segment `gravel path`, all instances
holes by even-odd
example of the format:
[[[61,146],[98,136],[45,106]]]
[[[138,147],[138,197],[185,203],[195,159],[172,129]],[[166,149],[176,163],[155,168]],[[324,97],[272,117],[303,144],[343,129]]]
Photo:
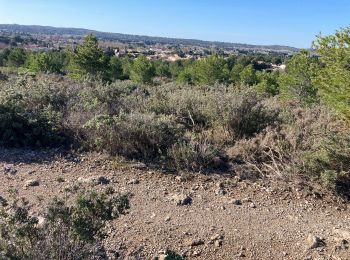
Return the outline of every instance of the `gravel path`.
[[[299,183],[278,183],[265,180],[253,183],[229,176],[214,174],[206,176],[199,174],[177,176],[147,169],[140,163],[114,163],[105,156],[97,154],[84,154],[78,157],[68,156],[57,156],[52,152],[44,152],[40,153],[27,151],[1,149],[0,154],[0,195],[6,198],[13,196],[15,189],[17,196],[24,198],[30,202],[32,214],[42,216],[45,205],[55,196],[66,197],[68,202],[74,200],[74,190],[88,189],[101,190],[111,187],[118,191],[132,193],[129,213],[107,224],[108,237],[104,242],[112,259],[152,259],[163,254],[168,248],[189,259],[350,259],[350,211],[347,203],[337,201],[330,196]],[[109,184],[93,185],[97,178],[88,177],[102,177],[110,181]],[[30,181],[38,181],[35,185],[28,184]]]

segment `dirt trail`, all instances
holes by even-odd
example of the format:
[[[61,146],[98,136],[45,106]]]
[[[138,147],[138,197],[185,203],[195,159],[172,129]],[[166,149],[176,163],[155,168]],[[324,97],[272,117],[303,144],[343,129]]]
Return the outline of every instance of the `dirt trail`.
[[[115,259],[153,259],[164,251],[170,249],[191,259],[350,259],[350,212],[348,204],[334,201],[331,197],[325,196],[300,184],[292,183],[282,185],[266,181],[254,182],[242,181],[237,178],[215,174],[208,176],[197,174],[180,177],[147,169],[140,164],[118,164],[111,162],[101,155],[87,154],[76,157],[69,156],[58,157],[45,153],[1,149],[0,154],[0,195],[6,198],[10,197],[12,191],[16,188],[19,197],[23,197],[30,202],[32,213],[39,216],[43,214],[43,207],[55,196],[66,197],[70,201],[75,195],[66,188],[84,188],[102,190],[111,187],[118,191],[131,193],[131,207],[128,213],[115,220],[107,225],[108,237],[105,242],[111,256],[116,255]],[[86,178],[95,176],[103,176],[110,180],[110,184],[93,186],[77,182],[79,177]],[[28,180],[37,180],[40,185],[33,187],[23,187]],[[177,205],[182,200],[186,205]]]

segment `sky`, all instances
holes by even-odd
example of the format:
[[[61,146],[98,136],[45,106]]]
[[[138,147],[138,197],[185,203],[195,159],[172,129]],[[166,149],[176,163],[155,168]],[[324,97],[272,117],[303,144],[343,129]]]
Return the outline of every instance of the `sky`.
[[[350,25],[350,0],[0,0],[0,24],[13,23],[28,25],[43,25],[92,29],[101,31],[143,35],[207,40],[266,45],[276,44],[304,48],[309,48],[316,35],[320,33],[325,35],[333,33],[338,29]]]

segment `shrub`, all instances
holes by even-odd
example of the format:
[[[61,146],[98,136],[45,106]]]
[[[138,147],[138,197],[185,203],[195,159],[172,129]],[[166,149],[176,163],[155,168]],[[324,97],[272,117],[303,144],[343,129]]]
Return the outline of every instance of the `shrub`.
[[[9,53],[6,59],[6,65],[10,67],[19,67],[25,64],[27,54],[24,49],[20,48],[12,48]]]
[[[128,195],[121,195],[108,198],[105,194],[90,193],[78,195],[75,206],[71,208],[67,208],[69,215],[67,216],[74,234],[81,240],[91,241],[95,240],[97,236],[101,236],[101,230],[104,225],[104,221],[115,219],[125,212],[129,207]],[[52,221],[56,221],[57,209],[56,207],[49,208],[48,219]],[[66,216],[62,217],[66,219]]]
[[[0,81],[4,81],[8,80],[8,76],[4,74],[0,71]]]
[[[178,170],[187,170],[198,171],[216,168],[213,163],[214,158],[220,155],[220,150],[212,144],[205,138],[195,138],[193,137],[189,140],[188,140],[174,144],[169,151],[169,156],[172,161],[174,167]]]
[[[104,115],[98,116],[93,119],[86,124],[86,128],[92,145],[99,150],[105,150],[114,155],[119,154],[127,157],[148,160],[159,158],[166,155],[167,149],[173,145],[179,138],[182,134],[182,128],[169,116],[158,116],[154,114],[144,114],[136,113],[126,114],[120,113],[122,114],[113,117]]]
[[[65,134],[62,122],[65,105],[67,98],[63,89],[54,85],[49,81],[42,81],[38,82],[29,78],[21,78],[17,81],[11,80],[2,84],[0,94],[0,115],[1,119],[0,128],[0,144],[7,146],[48,146],[63,145],[68,138]]]
[[[317,181],[340,192],[339,186],[343,187],[342,190],[350,185],[350,176],[348,171],[350,158],[350,150],[348,149],[350,142],[348,130],[341,121],[334,121],[334,115],[327,108],[321,107],[316,107],[312,108],[291,108],[284,118],[284,122],[277,128],[268,128],[253,138],[238,141],[228,152],[231,157],[238,162],[243,162],[245,166],[249,171],[257,173],[263,176],[272,175],[278,176],[282,178],[289,177],[301,176],[312,181]]]
[[[118,81],[111,84],[107,84],[100,82],[91,82],[87,81],[80,84],[80,88],[78,92],[77,100],[73,99],[76,103],[74,105],[72,102],[71,112],[82,113],[89,113],[94,115],[97,113],[112,115],[118,114],[122,111],[126,112],[130,112],[134,107],[134,102],[138,99],[138,95],[141,91],[139,86],[133,83],[129,82],[122,82]]]
[[[105,221],[113,219],[124,213],[129,206],[128,195],[120,195],[109,198],[103,194],[89,193],[88,194],[80,195],[74,205],[70,207],[66,206],[63,201],[56,199],[52,201],[47,210],[46,221],[42,224],[38,225],[38,219],[29,215],[28,210],[25,206],[20,206],[15,201],[8,211],[2,208],[0,218],[0,250],[2,259],[97,259],[96,257],[106,256],[104,249],[100,242],[101,232]]]
[[[320,57],[319,59],[321,64],[315,74],[314,80],[321,98],[327,105],[335,110],[349,122],[350,122],[350,89],[349,78],[350,74],[349,69],[349,63],[350,55],[349,48],[350,26],[336,31],[333,35],[326,36],[322,35],[318,35],[312,46]]]
[[[268,108],[266,104],[263,103],[263,97],[258,95],[255,91],[247,91],[241,93],[233,98],[232,102],[228,108],[226,117],[228,128],[234,136],[239,137],[237,138],[251,137],[260,132],[268,126],[273,126],[278,123],[278,119],[279,111],[276,109],[272,109]]]
[[[254,89],[248,88],[238,89],[232,86],[217,85],[210,87],[197,87],[185,86],[179,87],[173,84],[167,84],[153,91],[151,96],[146,101],[145,107],[147,111],[162,114],[173,115],[177,121],[183,125],[188,129],[199,132],[203,130],[219,127],[224,127],[231,131],[231,133],[239,137],[247,136],[251,136],[260,131],[268,125],[278,123],[278,109],[270,108],[265,102],[265,97],[257,93]]]
[[[2,105],[0,105],[0,145],[4,146],[13,147],[24,147],[28,146],[35,147],[47,147],[56,145],[65,144],[66,138],[63,133],[55,129],[53,125],[49,123],[47,119],[39,116],[18,111],[15,110]]]
[[[148,111],[160,114],[165,114],[174,116],[177,122],[189,129],[195,129],[200,130],[203,128],[207,128],[213,125],[215,121],[219,120],[217,113],[217,95],[213,90],[204,87],[200,88],[182,87],[180,88],[172,84],[161,87],[152,93],[153,94],[146,102],[146,108]]]

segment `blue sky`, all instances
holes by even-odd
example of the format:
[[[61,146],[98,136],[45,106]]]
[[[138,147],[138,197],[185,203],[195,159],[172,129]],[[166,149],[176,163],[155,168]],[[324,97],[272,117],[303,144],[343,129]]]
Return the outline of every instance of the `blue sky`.
[[[309,47],[316,34],[320,32],[324,34],[333,33],[337,28],[350,26],[350,0],[0,0],[0,23],[35,24],[68,27],[77,27],[112,32],[158,36],[189,38],[256,44],[280,44],[298,47]]]

